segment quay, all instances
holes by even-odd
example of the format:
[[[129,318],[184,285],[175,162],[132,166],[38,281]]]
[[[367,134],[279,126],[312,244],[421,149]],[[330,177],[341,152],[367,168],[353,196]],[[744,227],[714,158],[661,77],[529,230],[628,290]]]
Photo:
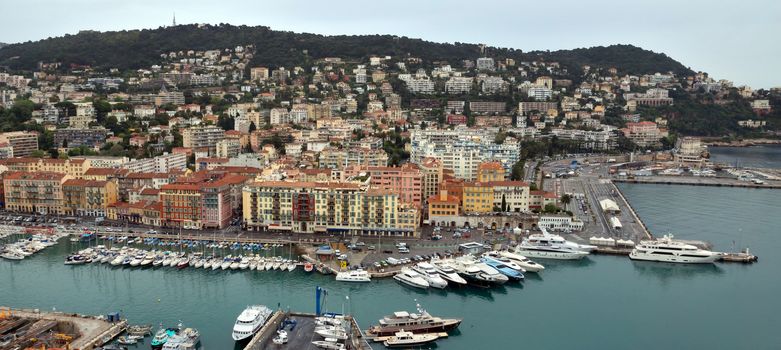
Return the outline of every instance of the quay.
[[[638,184],[656,184],[679,185],[704,186],[723,187],[761,188],[774,189],[781,189],[781,182],[777,181],[768,180],[760,184],[748,181],[743,181],[735,179],[721,178],[694,177],[688,176],[642,176],[644,177],[626,178],[614,178],[613,182],[620,182]]]
[[[26,328],[24,335],[17,338],[7,345],[7,349],[18,348],[36,348],[59,347],[77,350],[90,350],[98,348],[111,340],[126,330],[128,326],[126,320],[119,320],[112,322],[92,316],[58,312],[47,312],[36,309],[15,309],[7,307],[0,307],[0,335],[13,332],[17,334]]]

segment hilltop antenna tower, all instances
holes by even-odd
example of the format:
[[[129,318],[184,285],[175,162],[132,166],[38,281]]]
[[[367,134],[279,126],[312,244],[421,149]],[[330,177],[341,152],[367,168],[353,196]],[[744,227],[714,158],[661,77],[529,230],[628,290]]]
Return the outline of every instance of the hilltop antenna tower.
[[[175,11],[173,14],[172,26],[174,26],[174,28],[177,24],[176,25]]]

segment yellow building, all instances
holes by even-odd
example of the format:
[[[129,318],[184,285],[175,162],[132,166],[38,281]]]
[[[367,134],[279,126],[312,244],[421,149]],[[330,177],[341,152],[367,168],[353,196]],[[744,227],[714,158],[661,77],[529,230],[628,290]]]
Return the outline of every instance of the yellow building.
[[[423,188],[422,190],[424,199],[428,199],[429,197],[437,195],[441,184],[443,180],[444,170],[442,161],[436,158],[428,157],[422,160],[419,165],[423,179]]]
[[[248,230],[275,230],[312,233],[316,232],[377,235],[390,236],[414,236],[418,227],[419,214],[412,214],[408,206],[403,206],[396,193],[388,190],[374,189],[354,183],[330,182],[294,182],[269,181],[255,183],[245,187],[243,193],[243,220]]]
[[[5,194],[5,206],[6,210],[14,212],[21,212],[45,214],[63,214],[63,184],[69,179],[68,175],[60,173],[40,172],[11,172],[3,174],[3,182]]]
[[[63,210],[66,215],[91,216],[96,216],[103,217],[107,215],[107,207],[117,201],[118,195],[117,183],[114,181],[102,181],[78,179],[71,179],[64,182],[63,187]]]
[[[447,190],[441,190],[439,195],[428,197],[428,215],[432,225],[441,220],[450,220],[451,218],[459,215],[460,200],[458,197],[448,194]]]
[[[483,162],[478,165],[477,174],[477,182],[502,181],[505,179],[505,170],[501,163],[494,161],[490,162]]]
[[[0,163],[7,167],[8,171],[27,172],[50,172],[66,174],[73,178],[81,178],[90,167],[90,161],[87,159],[53,159],[31,158],[12,158],[3,160]]]
[[[464,213],[485,213],[492,212],[494,208],[494,198],[493,187],[490,183],[482,182],[469,182],[464,184],[462,199],[462,205]]]

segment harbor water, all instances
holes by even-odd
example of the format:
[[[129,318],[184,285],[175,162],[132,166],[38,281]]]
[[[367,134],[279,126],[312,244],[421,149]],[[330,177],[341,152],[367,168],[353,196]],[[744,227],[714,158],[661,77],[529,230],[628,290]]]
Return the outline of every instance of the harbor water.
[[[713,241],[715,250],[732,251],[748,245],[761,260],[756,265],[726,264],[687,266],[648,262],[633,262],[622,256],[592,256],[580,262],[543,262],[548,268],[538,277],[530,273],[525,282],[488,290],[469,289],[421,292],[405,288],[391,280],[374,281],[361,286],[335,282],[332,276],[304,273],[300,268],[293,272],[237,272],[163,268],[120,268],[103,265],[64,266],[64,256],[74,248],[68,240],[20,262],[0,261],[0,305],[96,314],[120,311],[134,324],[174,325],[181,321],[185,326],[198,328],[202,334],[202,349],[234,349],[230,333],[236,316],[249,304],[261,303],[273,307],[314,313],[314,288],[318,285],[328,289],[327,307],[331,312],[353,312],[364,328],[395,310],[413,310],[416,299],[434,315],[465,318],[459,330],[434,346],[446,349],[496,349],[505,347],[540,349],[658,349],[663,348],[778,349],[781,339],[777,327],[781,322],[781,281],[777,270],[781,263],[781,240],[779,236],[781,199],[777,190],[628,184],[619,185],[653,233],[675,232],[677,238]],[[139,348],[149,349],[149,338]]]
[[[771,144],[767,145],[761,145],[746,147],[709,147],[708,149],[711,155],[711,162],[722,163],[734,166],[747,167],[772,168],[781,168],[781,144]]]

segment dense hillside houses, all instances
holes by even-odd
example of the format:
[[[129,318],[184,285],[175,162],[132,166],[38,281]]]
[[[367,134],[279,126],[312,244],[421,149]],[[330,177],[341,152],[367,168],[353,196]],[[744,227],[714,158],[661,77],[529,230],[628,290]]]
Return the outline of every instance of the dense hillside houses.
[[[413,48],[402,53],[361,46],[368,53],[319,56],[313,48],[303,60],[275,57],[267,48],[250,41],[210,47],[201,44],[169,50],[138,60],[144,66],[133,66],[115,58],[80,64],[41,59],[34,67],[25,66],[26,56],[0,71],[0,163],[2,206],[12,212],[104,218],[109,221],[175,229],[222,229],[236,224],[248,230],[369,235],[416,236],[423,222],[462,222],[461,218],[500,213],[532,215],[560,204],[554,194],[539,191],[518,172],[527,158],[557,153],[656,150],[672,146],[679,135],[700,133],[699,123],[707,122],[699,108],[705,105],[722,120],[710,121],[724,132],[761,134],[778,130],[779,91],[754,90],[689,71],[672,60],[659,73],[636,61],[623,66],[585,63],[576,51],[532,54],[506,49],[479,50],[476,46],[442,46],[439,58]],[[611,47],[612,51],[643,57],[654,54],[637,48]],[[4,52],[24,49],[11,45]],[[682,163],[691,155],[680,153]]]

